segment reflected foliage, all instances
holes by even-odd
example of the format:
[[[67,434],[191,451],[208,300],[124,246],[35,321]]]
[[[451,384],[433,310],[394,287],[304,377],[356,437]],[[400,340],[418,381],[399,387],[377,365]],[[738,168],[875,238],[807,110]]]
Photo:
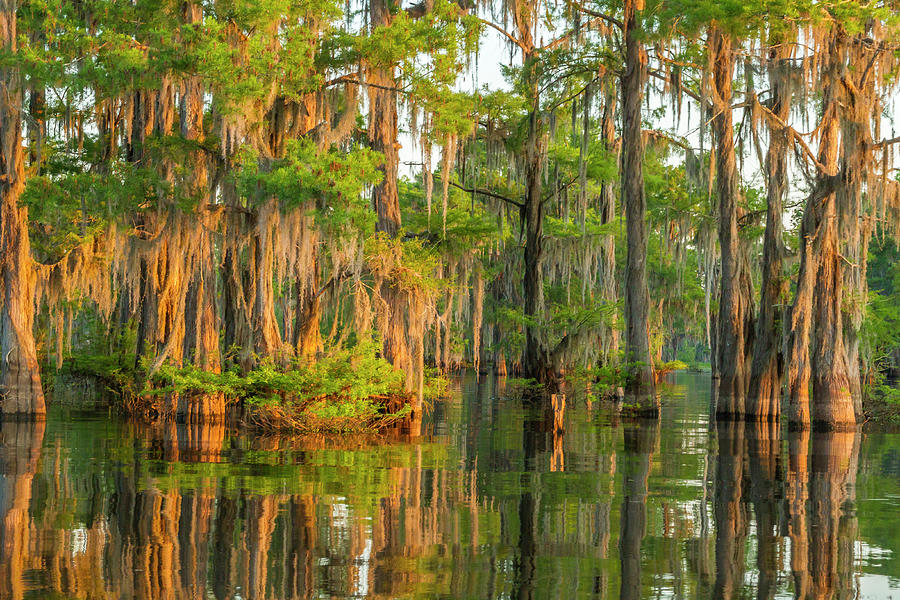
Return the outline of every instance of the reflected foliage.
[[[897,530],[900,490],[896,434],[841,432],[784,432],[770,423],[709,422],[709,376],[681,373],[665,388],[661,419],[634,420],[570,399],[565,410],[529,409],[505,393],[502,380],[464,380],[450,400],[437,404],[413,437],[403,432],[364,437],[249,437],[218,425],[131,425],[101,416],[51,413],[46,423],[5,422],[0,430],[0,599],[46,598],[609,598],[683,597],[688,598],[846,598],[897,591]]]

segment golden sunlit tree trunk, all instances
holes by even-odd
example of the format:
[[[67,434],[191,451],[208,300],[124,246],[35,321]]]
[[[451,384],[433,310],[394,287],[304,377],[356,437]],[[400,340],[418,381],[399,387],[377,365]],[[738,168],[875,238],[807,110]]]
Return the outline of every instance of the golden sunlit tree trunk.
[[[829,283],[819,281],[824,242],[835,225],[826,222],[826,214],[833,211],[835,196],[833,179],[838,170],[838,110],[836,92],[838,67],[836,54],[832,51],[823,72],[824,85],[817,160],[828,172],[819,174],[813,190],[806,202],[800,229],[800,267],[794,300],[791,310],[791,324],[787,344],[788,358],[786,371],[789,396],[789,421],[792,427],[807,428],[811,423],[809,389],[814,369],[827,367],[815,355],[815,348],[821,345],[820,335],[829,328],[820,329],[819,321],[828,318],[820,314],[814,297],[823,294],[818,288]],[[831,37],[829,43],[833,48],[838,42]],[[827,303],[827,293],[822,299]],[[831,248],[835,244],[832,236]]]
[[[398,178],[399,160],[398,121],[395,67],[391,65],[373,65],[368,72],[370,110],[369,115],[369,133],[372,149],[382,154],[385,159],[381,168],[383,178],[373,191],[374,207],[377,215],[376,230],[391,238],[397,238],[402,225],[399,201]],[[416,340],[417,351],[413,352],[407,337],[409,320],[424,317],[415,314],[412,300],[393,278],[389,277],[375,285],[380,304],[378,324],[382,334],[384,356],[392,364],[406,374],[406,391],[416,392],[416,401],[412,411],[418,412],[423,387],[424,357],[422,340]],[[370,15],[372,28],[391,26],[392,19],[391,4],[386,0],[373,0],[370,4]]]
[[[817,218],[816,239],[818,255],[815,283],[812,295],[814,320],[812,334],[812,422],[815,426],[827,428],[855,427],[856,417],[850,383],[850,373],[844,343],[844,288],[843,257],[840,252],[838,220],[839,215],[838,194],[831,189],[813,209]],[[822,130],[820,144],[821,163],[836,173],[838,169],[838,157],[840,112],[844,103],[842,78],[846,75],[843,60],[844,37],[835,31],[830,37],[824,50],[828,64],[824,74],[826,81],[824,86]],[[820,173],[820,179],[827,177]]]
[[[879,56],[860,35],[852,39],[847,50],[848,70],[846,77],[851,84],[843,87],[845,96],[841,124],[842,149],[841,158],[842,179],[836,199],[839,210],[838,224],[843,276],[843,335],[849,388],[856,417],[862,416],[862,385],[860,369],[860,354],[861,332],[868,295],[867,270],[868,250],[873,224],[870,215],[866,214],[865,205],[878,194],[871,186],[864,195],[863,186],[873,179],[872,122],[879,123],[882,117],[876,91],[876,77],[872,72],[871,62]]]
[[[0,270],[2,290],[0,294],[0,384],[0,416],[14,415],[42,417],[45,413],[45,404],[33,332],[35,281],[28,230],[28,211],[18,203],[25,185],[24,158],[22,143],[22,122],[23,92],[22,79],[18,68],[7,64],[0,66]],[[17,45],[16,0],[0,0],[0,52],[16,54]]]
[[[216,287],[217,273],[216,252],[213,234],[217,227],[217,219],[211,208],[206,156],[204,151],[198,149],[191,153],[192,163],[189,175],[188,188],[197,205],[191,238],[194,258],[191,264],[185,309],[184,358],[205,372],[220,373],[222,368],[219,344],[219,319]],[[204,140],[203,118],[204,112],[203,89],[199,76],[194,75],[184,80],[180,103],[180,124],[182,137],[198,144]],[[225,417],[225,401],[223,393],[181,395],[175,417],[191,422],[217,420]],[[186,24],[197,25],[203,22],[202,6],[195,2],[186,2],[183,8],[183,19]]]
[[[750,387],[746,405],[747,417],[761,421],[777,421],[780,414],[783,369],[782,346],[782,304],[788,288],[788,282],[783,269],[783,205],[788,186],[787,161],[790,140],[784,128],[769,124],[769,144],[765,161],[767,184],[767,198],[766,227],[764,235],[761,292],[750,376]],[[790,79],[789,63],[791,47],[780,38],[775,40],[768,53],[769,82],[772,93],[771,111],[783,123],[787,122],[790,112],[792,93]]]

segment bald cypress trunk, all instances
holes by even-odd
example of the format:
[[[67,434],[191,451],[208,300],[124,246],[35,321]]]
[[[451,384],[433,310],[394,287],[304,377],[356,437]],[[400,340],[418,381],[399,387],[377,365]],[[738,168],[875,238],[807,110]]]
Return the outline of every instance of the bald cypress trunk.
[[[617,301],[616,269],[615,258],[615,236],[611,234],[603,238],[600,265],[601,298],[607,303],[612,304]],[[616,134],[615,124],[617,92],[612,82],[607,82],[601,126],[601,134],[605,149],[609,152],[614,151]],[[599,211],[602,224],[606,225],[615,219],[616,209],[615,186],[612,181],[605,181],[601,186]],[[617,327],[604,328],[601,343],[603,347],[602,355],[606,363],[617,359],[619,348],[619,332]]]
[[[843,338],[844,328],[842,309],[843,291],[843,276],[836,221],[837,215],[835,197],[832,193],[826,198],[823,223],[820,229],[821,243],[816,284],[813,297],[815,309],[813,369],[813,392],[812,421],[815,426],[827,428],[841,428],[855,425],[856,419],[850,385],[850,370]]]
[[[23,92],[21,74],[15,66],[1,66],[0,71],[0,181],[0,271],[2,275],[2,304],[0,308],[0,392],[2,399],[0,414],[42,417],[45,413],[45,405],[33,332],[35,283],[28,230],[28,209],[18,204],[25,184],[24,159],[22,147],[22,114]],[[5,53],[16,53],[16,0],[0,0],[0,48]]]
[[[846,259],[842,264],[845,293],[842,305],[844,315],[843,332],[849,387],[856,416],[862,415],[862,388],[859,353],[861,328],[868,296],[867,273],[868,248],[872,224],[864,209],[863,184],[873,171],[871,150],[867,141],[872,139],[871,121],[882,117],[876,99],[875,78],[869,74],[870,49],[866,43],[855,39],[848,47],[848,78],[853,82],[855,89],[845,89],[846,97],[841,127],[842,143],[841,163],[843,180],[837,194],[839,213],[838,223],[841,255]],[[876,196],[875,191],[870,188],[869,195]]]
[[[396,238],[401,228],[398,183],[399,155],[397,101],[395,70],[394,65],[373,65],[368,72],[370,105],[369,122],[369,133],[372,149],[383,154],[384,162],[381,168],[383,179],[373,190],[373,203],[377,215],[376,232],[381,232],[391,238]],[[413,409],[417,413],[421,396],[421,380],[424,369],[423,353],[417,351],[413,357],[407,337],[409,317],[420,319],[421,315],[408,315],[407,311],[412,310],[407,293],[400,289],[396,282],[389,278],[375,285],[383,305],[378,322],[383,339],[384,358],[406,374],[405,387],[408,392],[418,391]],[[371,27],[388,26],[392,23],[391,5],[387,0],[371,0],[370,5]],[[421,339],[416,342],[421,348]]]
[[[781,347],[783,312],[781,308],[789,284],[783,272],[783,202],[787,189],[787,155],[790,141],[786,132],[773,125],[769,134],[770,140],[765,162],[767,181],[767,208],[764,238],[761,292],[750,378],[750,387],[746,408],[748,417],[762,421],[775,421],[779,418],[783,370]],[[772,112],[786,123],[790,113],[791,91],[789,72],[790,46],[777,41],[769,53],[769,79],[772,92]]]
[[[842,258],[839,251],[836,195],[838,167],[841,75],[843,71],[840,34],[834,33],[826,40],[825,57],[827,63],[823,70],[823,115],[821,120],[818,159],[827,172],[819,172],[815,187],[806,204],[801,231],[801,265],[796,296],[792,310],[792,327],[789,340],[790,360],[788,367],[788,381],[790,392],[790,423],[796,427],[808,427],[811,423],[824,428],[854,427],[856,421],[843,336],[843,285]],[[809,381],[813,386],[814,402],[810,419]]]
[[[544,308],[543,269],[543,219],[542,180],[541,176],[544,152],[539,98],[536,81],[530,84],[531,101],[531,111],[528,117],[528,132],[525,151],[525,168],[526,186],[524,204],[525,232],[526,236],[524,254],[524,313],[526,317],[525,335],[525,349],[523,359],[524,374],[546,384],[551,384],[555,378],[542,325]],[[526,70],[534,67],[529,63],[535,59],[529,54],[526,58]]]
[[[322,338],[320,330],[321,306],[320,297],[316,290],[302,291],[302,284],[298,283],[296,292],[298,307],[295,321],[294,342],[298,356],[314,361],[322,343]]]
[[[372,149],[384,155],[384,162],[380,169],[383,176],[382,181],[374,188],[373,201],[377,216],[376,231],[383,232],[392,238],[397,235],[401,227],[398,186],[398,175],[399,159],[397,97],[394,65],[375,65],[368,71],[368,80],[372,85],[369,89],[370,110],[369,115],[369,133]],[[390,3],[386,0],[371,0],[370,5],[370,16],[372,27],[389,26],[393,20],[390,10]]]
[[[625,66],[621,81],[623,112],[623,145],[621,178],[622,194],[626,217],[627,253],[625,275],[626,362],[630,363],[628,390],[634,397],[641,411],[658,412],[658,402],[655,397],[655,384],[649,344],[649,293],[647,279],[647,253],[648,235],[645,217],[646,207],[643,172],[643,143],[641,117],[643,89],[647,76],[647,55],[642,43],[639,11],[643,8],[642,0],[625,0]]]
[[[209,206],[210,202],[206,158],[203,151],[198,150],[191,153],[192,165],[188,187],[197,204],[191,239],[195,246],[195,256],[190,273],[185,308],[184,358],[203,371],[221,373],[221,355],[219,347],[219,315],[216,288],[217,273],[213,232],[216,227],[216,221]],[[203,89],[199,76],[190,76],[183,84],[180,109],[181,133],[184,138],[199,143],[203,141]],[[224,419],[225,405],[223,393],[214,394],[184,395],[179,400],[176,417],[191,422]],[[190,24],[200,24],[203,18],[201,6],[194,1],[184,4],[184,22]]]
[[[261,357],[269,358],[279,361],[284,358],[281,335],[275,312],[274,259],[274,236],[280,215],[276,200],[267,198],[257,211],[251,251],[255,293],[251,307],[251,318],[254,350]]]
[[[815,286],[812,294],[815,318],[813,328],[812,379],[813,391],[812,422],[814,426],[825,428],[842,428],[856,426],[856,417],[850,384],[850,374],[844,342],[843,304],[844,298],[843,258],[840,253],[839,239],[837,195],[831,188],[813,208],[818,224],[816,236],[818,255]],[[841,91],[843,71],[841,34],[834,33],[828,43],[827,52],[828,67],[825,72],[826,82],[823,100],[824,111],[820,147],[821,163],[837,173],[838,160],[839,116],[842,104]]]
[[[732,114],[733,40],[715,26],[709,33],[709,49],[712,68],[714,115],[712,121],[713,138],[715,142],[716,190],[718,205],[718,229],[721,257],[721,280],[718,318],[717,363],[719,370],[719,398],[716,412],[719,417],[741,418],[744,414],[748,380],[746,363],[751,345],[748,334],[752,320],[752,285],[749,281],[749,267],[745,250],[741,241],[738,228],[740,190],[735,157]]]
[[[812,321],[812,296],[817,259],[814,246],[815,242],[814,235],[816,227],[815,206],[817,194],[812,194],[808,200],[804,211],[800,232],[800,270],[798,276],[796,291],[790,314],[790,328],[787,341],[787,352],[788,360],[786,365],[787,387],[789,396],[788,417],[791,428],[806,428],[810,426],[809,385],[811,370],[811,361],[809,346]]]

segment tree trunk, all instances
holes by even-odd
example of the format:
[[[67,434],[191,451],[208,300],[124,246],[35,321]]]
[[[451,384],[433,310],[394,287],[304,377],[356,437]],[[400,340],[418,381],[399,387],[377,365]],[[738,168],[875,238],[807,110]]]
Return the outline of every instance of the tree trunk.
[[[805,207],[800,232],[800,267],[794,301],[790,313],[790,326],[787,343],[787,384],[789,396],[788,418],[791,428],[807,428],[810,424],[809,395],[809,384],[811,373],[809,342],[812,323],[812,297],[817,260],[815,248],[816,212],[815,204],[816,193],[810,196]]]
[[[850,384],[850,371],[844,345],[844,325],[843,320],[844,284],[843,265],[839,245],[837,194],[830,190],[814,208],[817,227],[816,238],[818,254],[815,286],[812,295],[816,318],[813,327],[812,379],[813,391],[812,424],[826,429],[855,427],[856,417]],[[830,63],[825,72],[826,81],[823,94],[823,107],[822,138],[820,142],[820,162],[836,173],[838,164],[839,113],[842,103],[841,93],[843,69],[842,50],[842,38],[836,32],[828,42],[827,59]],[[820,173],[819,180],[826,176]]]
[[[210,197],[205,153],[201,151],[191,152],[192,165],[188,187],[197,204],[191,239],[197,245],[192,249],[195,255],[191,268],[185,310],[185,326],[184,357],[201,370],[214,373],[221,373],[221,355],[219,345],[219,320],[216,284],[215,244],[212,238],[216,225],[216,220],[209,208]],[[203,88],[199,76],[191,76],[184,82],[180,110],[181,133],[184,138],[200,143],[203,139]],[[225,417],[225,398],[220,392],[215,394],[183,395],[179,399],[176,417],[190,422],[219,420]],[[197,2],[187,2],[184,6],[184,21],[188,24],[202,23],[202,7]]]
[[[249,315],[249,305],[246,282],[249,278],[245,276],[245,269],[242,263],[240,246],[236,242],[237,231],[231,235],[230,228],[240,230],[240,224],[236,219],[232,219],[226,233],[223,246],[222,277],[223,283],[223,311],[224,331],[223,344],[227,356],[244,370],[250,367],[249,355],[252,348]]]
[[[842,134],[842,183],[837,192],[841,254],[847,260],[842,263],[843,287],[847,290],[843,303],[843,332],[849,387],[856,415],[862,415],[862,388],[859,357],[860,335],[868,293],[866,273],[870,232],[869,217],[863,213],[863,184],[872,171],[872,153],[867,141],[872,139],[871,124],[873,107],[877,105],[874,77],[867,77],[871,50],[864,41],[856,39],[848,47],[849,72],[846,76],[854,83],[856,90],[846,90],[846,99],[842,104],[843,111],[841,128]],[[881,114],[876,112],[874,119],[881,119]],[[870,189],[869,194],[875,196],[875,191]]]
[[[746,408],[748,417],[762,421],[777,421],[779,417],[783,370],[782,345],[782,303],[789,286],[782,267],[783,247],[783,201],[787,188],[787,155],[790,143],[787,133],[773,125],[769,130],[769,145],[766,158],[767,194],[766,228],[764,238],[761,292],[750,378],[750,388]],[[772,91],[772,112],[786,123],[790,113],[791,91],[789,68],[790,46],[778,40],[769,53],[769,78]]]
[[[399,158],[397,97],[394,66],[377,65],[370,68],[367,75],[370,85],[368,90],[370,103],[369,122],[369,136],[373,150],[384,155],[384,162],[380,170],[383,175],[381,182],[374,188],[373,199],[377,217],[376,231],[385,233],[392,238],[399,233],[401,226],[401,216],[399,204],[398,177]],[[390,25],[393,19],[390,11],[391,3],[386,0],[371,0],[370,5],[371,28]]]
[[[616,303],[618,299],[617,295],[615,253],[615,236],[611,234],[604,237],[602,243],[599,278],[601,287],[601,299],[611,305]],[[603,142],[607,152],[613,152],[615,147],[615,123],[617,92],[611,80],[605,84],[606,89],[601,129]],[[615,183],[611,181],[604,181],[601,186],[599,208],[601,224],[606,225],[615,220],[616,206]],[[619,331],[616,325],[602,328],[602,356],[604,363],[608,364],[618,359],[619,345]]]
[[[0,147],[0,250],[3,293],[0,309],[0,393],[2,397],[1,416],[13,415],[43,417],[46,411],[33,332],[35,283],[28,230],[28,209],[18,205],[25,183],[24,158],[22,147],[22,112],[23,94],[21,78],[18,68],[4,65],[0,69]],[[16,53],[16,14],[17,2],[13,0],[0,0],[0,48],[3,52]]]
[[[649,341],[649,294],[646,269],[648,236],[645,216],[646,206],[642,163],[643,157],[643,144],[641,114],[643,90],[647,75],[647,55],[643,45],[638,4],[643,5],[639,0],[625,0],[625,65],[621,83],[623,100],[623,143],[621,181],[623,201],[625,206],[627,237],[627,252],[625,276],[626,361],[629,365],[628,389],[642,412],[657,413],[658,409]]]
[[[543,139],[537,83],[531,85],[532,101],[528,124],[528,132],[525,151],[526,189],[524,204],[525,231],[526,235],[524,254],[524,314],[526,318],[525,333],[525,346],[523,358],[524,375],[535,379],[542,384],[551,384],[555,378],[543,330],[544,299],[543,278],[543,210],[542,189]],[[530,56],[526,60],[526,69],[533,68],[528,62],[534,58]]]
[[[259,208],[256,215],[257,221],[253,239],[253,275],[255,279],[255,293],[253,297],[251,322],[253,326],[253,347],[258,356],[279,361],[283,359],[282,342],[275,311],[274,268],[274,244],[273,235],[278,225],[279,213],[274,199],[268,199]]]
[[[842,428],[855,426],[856,420],[849,378],[849,371],[843,337],[844,330],[842,309],[843,287],[842,257],[839,252],[835,195],[831,194],[826,200],[824,218],[819,233],[821,243],[815,289],[813,294],[816,318],[814,326],[813,383],[813,394],[812,421],[814,426],[825,428]]]
[[[322,343],[320,328],[321,306],[320,297],[316,290],[303,290],[303,284],[298,282],[296,286],[296,293],[298,306],[295,324],[295,345],[298,355],[309,361],[314,361]]]
[[[375,65],[368,71],[370,104],[369,123],[369,136],[373,150],[383,154],[384,162],[382,167],[383,179],[373,190],[373,201],[377,216],[376,231],[395,239],[401,230],[398,183],[399,154],[396,80],[394,65]],[[421,319],[425,316],[408,314],[409,297],[392,281],[385,281],[376,287],[384,308],[379,324],[383,338],[384,357],[393,365],[406,373],[405,387],[408,392],[416,390],[424,368],[412,354],[407,336],[409,319]],[[387,0],[371,0],[370,5],[371,27],[388,26],[392,23],[391,5]],[[417,393],[412,412],[417,413],[420,409],[421,396]]]
[[[709,49],[712,72],[714,115],[712,121],[712,130],[715,143],[716,177],[716,189],[718,205],[718,230],[721,258],[720,298],[718,316],[718,334],[719,398],[716,412],[718,417],[739,418],[744,415],[747,384],[746,362],[750,348],[747,332],[752,321],[752,297],[748,295],[749,269],[738,231],[739,206],[738,202],[740,193],[734,146],[732,111],[733,47],[732,38],[714,26],[709,33]]]

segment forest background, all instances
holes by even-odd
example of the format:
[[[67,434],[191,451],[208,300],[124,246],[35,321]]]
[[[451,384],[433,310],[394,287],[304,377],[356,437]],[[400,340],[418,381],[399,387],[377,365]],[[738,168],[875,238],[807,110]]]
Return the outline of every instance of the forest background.
[[[423,410],[423,400],[441,392],[441,375],[463,366],[532,378],[547,397],[569,385],[607,396],[624,387],[630,407],[644,414],[659,410],[655,386],[660,373],[683,365],[713,370],[719,416],[771,420],[785,412],[795,426],[847,427],[863,419],[863,398],[900,404],[885,378],[900,366],[900,269],[897,249],[900,197],[894,164],[898,7],[892,2],[534,1],[420,3],[303,1],[120,2],[0,0],[0,267],[0,379],[3,415],[43,415],[45,389],[56,373],[100,377],[131,411],[190,420],[219,420],[234,403],[253,406],[259,423],[330,424]],[[498,60],[507,84],[469,88],[461,81]]]

